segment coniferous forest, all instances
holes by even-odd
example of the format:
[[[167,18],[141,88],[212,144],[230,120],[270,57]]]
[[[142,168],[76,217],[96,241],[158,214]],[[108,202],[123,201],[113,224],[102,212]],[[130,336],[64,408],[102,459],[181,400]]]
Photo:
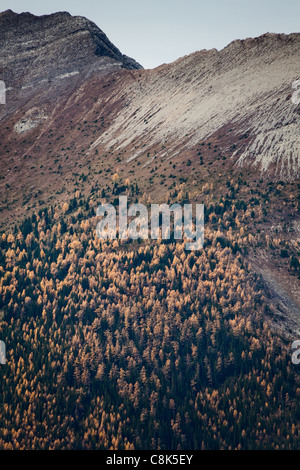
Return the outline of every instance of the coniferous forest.
[[[107,191],[93,189],[88,198],[78,192],[65,205],[40,209],[1,235],[0,292],[1,338],[5,339],[8,362],[0,367],[2,403],[0,449],[299,449],[299,370],[291,361],[290,342],[272,331],[273,312],[259,276],[249,269],[246,255],[250,247],[272,246],[273,251],[287,250],[291,270],[297,275],[298,266],[285,242],[274,236],[272,240],[257,232],[253,236],[249,220],[264,218],[262,206],[251,199],[235,199],[238,187],[215,203],[205,206],[205,243],[201,251],[185,251],[184,241],[139,241],[100,240],[96,235],[96,207],[111,190],[110,198],[122,191],[133,201],[147,201],[147,195],[139,194],[136,186],[115,181]],[[173,201],[188,198],[182,185],[168,197]]]

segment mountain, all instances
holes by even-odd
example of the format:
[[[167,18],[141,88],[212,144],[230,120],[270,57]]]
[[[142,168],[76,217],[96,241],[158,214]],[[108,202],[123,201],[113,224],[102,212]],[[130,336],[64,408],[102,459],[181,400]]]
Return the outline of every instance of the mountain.
[[[52,15],[36,16],[29,13],[16,14],[11,9],[0,14],[1,35],[0,39],[1,57],[1,72],[10,87],[24,89],[37,87],[41,84],[45,85],[56,80],[70,77],[74,75],[80,74],[86,78],[94,70],[100,71],[121,67],[129,69],[142,68],[134,60],[124,55],[112,44],[104,33],[92,22],[83,17],[74,17],[66,12],[60,12]]]
[[[299,105],[294,98],[299,77],[300,34],[265,34],[260,37],[234,41],[222,50],[202,50],[151,70],[144,70],[138,63],[122,54],[93,22],[81,17],[73,17],[65,12],[39,17],[26,13],[18,15],[9,10],[0,14],[0,79],[6,83],[6,105],[0,104],[0,226],[0,340],[6,343],[7,363],[0,366],[4,430],[0,438],[0,449],[299,449],[299,367],[291,358],[293,341],[300,338],[300,260]],[[203,250],[188,252],[182,240],[101,240],[96,236],[97,206],[104,201],[118,205],[118,196],[126,195],[129,203],[141,202],[149,208],[151,203],[202,203],[205,208],[205,233]]]
[[[294,182],[299,176],[299,106],[290,101],[294,91],[291,84],[298,78],[300,53],[300,34],[266,34],[258,38],[234,41],[222,50],[200,51],[153,70],[144,70],[133,60],[121,54],[96,25],[85,18],[72,16],[66,12],[39,17],[26,13],[18,15],[9,10],[1,14],[0,50],[0,75],[7,87],[7,105],[0,108],[2,154],[1,170],[9,187],[1,190],[2,197],[17,210],[20,203],[18,196],[32,193],[32,171],[45,200],[51,197],[50,188],[61,191],[74,162],[82,166],[88,157],[95,164],[95,150],[100,155],[112,151],[120,154],[118,165],[124,174],[132,171],[132,161],[140,165],[139,173],[146,173],[154,167],[155,161],[180,163],[182,159],[194,160],[199,144],[208,139],[215,140],[220,154],[227,159],[226,167],[235,168],[242,166],[261,172],[263,178]],[[64,177],[58,181],[50,158],[57,158]],[[213,161],[217,171],[225,168],[218,168],[218,162]]]
[[[154,70],[143,72],[141,79],[123,89],[124,106],[119,111],[105,136],[101,136],[91,145],[94,149],[98,143],[109,143],[115,147],[125,148],[134,141],[141,147],[131,155],[130,160],[144,154],[149,147],[165,145],[169,153],[158,151],[159,156],[167,155],[171,158],[196,146],[201,140],[214,136],[219,137],[221,150],[227,151],[228,141],[233,140],[232,135],[239,137],[247,133],[247,139],[233,152],[228,155],[238,164],[257,165],[265,175],[269,173],[279,179],[294,179],[299,177],[300,139],[299,133],[300,125],[299,107],[291,102],[292,84],[299,76],[300,44],[300,34],[286,35],[266,34],[258,38],[235,41],[221,51],[213,50],[196,52],[171,64],[162,66]],[[233,132],[228,140],[228,128]]]
[[[1,106],[0,167],[2,178],[0,189],[2,203],[0,219],[3,226],[8,226],[23,218],[24,214],[53,203],[62,204],[80,188],[86,196],[92,187],[110,187],[113,171],[137,184],[146,195],[160,201],[167,199],[175,184],[184,184],[192,199],[208,203],[228,193],[228,181],[237,181],[244,177],[254,192],[257,182],[269,194],[270,184],[277,182],[286,185],[282,194],[282,203],[297,201],[299,174],[299,133],[300,107],[291,100],[295,90],[291,85],[299,78],[300,34],[265,34],[257,38],[234,41],[222,50],[202,50],[151,70],[145,70],[133,60],[123,55],[94,23],[82,17],[74,17],[65,12],[38,17],[29,13],[17,14],[9,10],[0,15],[0,69],[7,88],[7,105]],[[287,223],[290,228],[286,235],[293,244],[297,243],[299,218],[293,206],[282,215],[276,197],[267,204],[274,220],[261,224],[260,230],[265,230],[268,225],[281,233]],[[210,196],[202,192],[205,185],[213,185],[214,189]],[[285,311],[298,311],[296,306],[286,305]],[[293,300],[300,301],[295,293]]]

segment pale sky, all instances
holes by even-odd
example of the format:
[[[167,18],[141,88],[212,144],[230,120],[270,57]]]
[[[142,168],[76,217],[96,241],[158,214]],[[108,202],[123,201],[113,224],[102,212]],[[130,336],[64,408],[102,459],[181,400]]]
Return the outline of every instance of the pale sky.
[[[243,39],[247,37],[255,37],[267,32],[284,33],[299,32],[300,18],[300,0],[294,0],[81,0],[52,0],[46,3],[39,0],[0,0],[0,11],[10,9],[18,13],[28,11],[37,15],[48,14],[60,11],[67,11],[74,15],[84,16],[96,23],[116,46],[125,54],[133,58],[146,68],[152,68],[198,50],[215,48],[221,49],[235,39]]]

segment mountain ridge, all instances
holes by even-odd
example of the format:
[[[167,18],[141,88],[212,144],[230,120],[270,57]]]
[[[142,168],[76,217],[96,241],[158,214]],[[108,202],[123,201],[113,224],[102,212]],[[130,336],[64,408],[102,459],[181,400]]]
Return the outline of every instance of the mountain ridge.
[[[47,78],[51,80],[56,76],[72,72],[72,67],[82,73],[98,69],[104,66],[110,67],[115,66],[131,69],[141,67],[137,62],[121,53],[117,47],[113,45],[104,32],[91,21],[79,16],[72,16],[67,12],[60,12],[50,15],[36,16],[29,13],[18,14],[8,10],[0,15],[0,49],[2,53],[0,61],[0,71],[11,87],[19,85],[25,86],[38,80]]]
[[[2,125],[0,170],[5,177],[0,188],[2,198],[9,205],[2,210],[1,218],[5,220],[12,204],[17,210],[23,195],[32,191],[32,180],[37,181],[36,190],[42,192],[45,203],[53,195],[52,190],[61,191],[67,182],[72,194],[72,173],[76,164],[85,167],[91,158],[94,166],[103,168],[101,178],[107,179],[106,169],[111,167],[113,160],[103,158],[109,152],[117,154],[117,167],[126,177],[132,173],[144,183],[157,165],[166,167],[171,163],[181,169],[189,159],[199,170],[199,145],[210,140],[218,147],[218,153],[203,154],[215,173],[237,171],[242,167],[254,175],[262,174],[265,179],[296,181],[299,175],[299,107],[291,102],[292,82],[299,77],[300,33],[283,34],[267,33],[258,37],[233,41],[221,51],[215,49],[198,51],[153,69],[131,68],[111,57],[95,55],[96,45],[89,33],[84,33],[86,49],[77,34],[83,24],[95,25],[82,17],[73,17],[66,12],[36,17],[28,13],[19,14],[8,11],[0,17],[35,24],[37,37],[20,28],[17,42],[12,27],[4,38],[0,36],[2,75],[7,87],[7,104],[0,107],[0,120]],[[45,33],[40,30],[41,21],[55,23],[57,18],[71,23],[66,29],[50,31],[57,48],[51,52],[47,44],[36,51],[31,49]],[[61,161],[59,173],[63,178],[57,178],[55,166],[49,159],[52,154]],[[96,181],[98,173],[92,173],[91,178]],[[159,188],[163,195],[167,183]],[[187,175],[191,185],[193,175]],[[17,47],[19,43],[23,44],[20,52]],[[25,53],[29,54],[28,64]]]

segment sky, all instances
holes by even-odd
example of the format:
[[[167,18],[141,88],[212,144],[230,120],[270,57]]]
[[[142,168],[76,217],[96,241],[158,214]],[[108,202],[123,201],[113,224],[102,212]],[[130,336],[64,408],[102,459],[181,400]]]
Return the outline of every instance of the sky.
[[[145,68],[153,68],[164,63],[168,63],[198,50],[216,48],[220,50],[235,39],[241,39],[258,36],[267,32],[282,33],[299,32],[300,20],[300,0],[294,0],[80,0],[52,0],[46,3],[39,0],[0,0],[0,11],[10,9],[18,13],[28,11],[37,15],[49,14],[59,11],[67,11],[73,15],[85,16],[98,25],[121,52],[135,59]]]

